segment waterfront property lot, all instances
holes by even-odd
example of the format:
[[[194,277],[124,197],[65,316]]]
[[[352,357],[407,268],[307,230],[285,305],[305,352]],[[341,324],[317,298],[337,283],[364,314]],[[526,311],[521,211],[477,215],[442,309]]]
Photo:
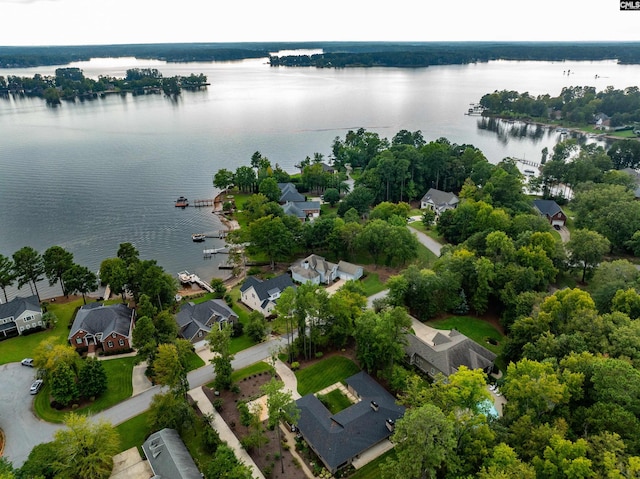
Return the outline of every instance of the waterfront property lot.
[[[47,310],[56,316],[57,320],[56,324],[50,329],[41,331],[27,335],[11,338],[0,342],[0,364],[4,364],[14,362],[18,362],[26,357],[30,357],[31,353],[40,342],[51,337],[55,338],[56,344],[66,344],[69,331],[68,325],[69,325],[77,308],[83,304],[82,299],[78,298],[68,302],[50,303]]]

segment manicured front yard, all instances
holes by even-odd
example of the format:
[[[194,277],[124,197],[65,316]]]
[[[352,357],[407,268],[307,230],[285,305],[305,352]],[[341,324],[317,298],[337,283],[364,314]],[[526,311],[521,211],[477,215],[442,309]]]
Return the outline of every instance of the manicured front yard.
[[[448,318],[439,320],[429,321],[428,324],[434,328],[448,330],[455,329],[476,342],[498,355],[501,354],[504,343],[504,336],[490,323],[481,319],[465,316],[453,316]],[[488,339],[494,340],[497,344],[491,344]]]
[[[18,362],[26,357],[30,357],[33,351],[38,345],[42,341],[51,337],[55,338],[56,344],[67,344],[67,339],[69,332],[68,326],[77,308],[83,305],[82,299],[78,299],[74,301],[66,303],[50,303],[48,310],[57,317],[57,323],[53,328],[23,336],[19,336],[7,339],[0,342],[0,365],[12,362]]]
[[[303,369],[296,371],[296,375],[298,382],[298,391],[302,396],[319,391],[331,385],[344,380],[360,371],[359,367],[351,360],[342,356],[332,356]]]
[[[149,412],[147,411],[120,424],[115,428],[120,436],[120,452],[124,451],[133,447],[140,447],[152,431],[149,430],[148,421]]]
[[[133,391],[132,384],[132,374],[135,357],[122,358],[103,361],[103,365],[107,376],[108,388],[106,392],[91,404],[75,409],[74,412],[82,414],[94,414],[110,407],[130,397]],[[70,411],[59,411],[51,407],[49,394],[50,394],[49,386],[46,382],[44,387],[36,397],[34,403],[34,407],[37,415],[42,419],[49,422],[59,423],[63,422],[65,415]]]

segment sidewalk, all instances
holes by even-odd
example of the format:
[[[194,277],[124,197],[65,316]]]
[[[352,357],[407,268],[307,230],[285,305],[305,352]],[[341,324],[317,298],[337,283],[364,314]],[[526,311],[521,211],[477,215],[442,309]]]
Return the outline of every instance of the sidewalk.
[[[189,391],[189,395],[197,404],[202,413],[211,417],[211,426],[218,432],[220,439],[226,442],[228,446],[232,448],[239,460],[252,469],[252,474],[254,479],[265,479],[263,474],[246,451],[241,445],[238,439],[212,405],[200,387],[198,387]]]
[[[279,359],[275,362],[275,368],[277,373],[280,377],[284,383],[285,389],[291,392],[293,400],[301,399],[301,395],[298,393],[297,386],[297,379],[293,371],[284,363]]]

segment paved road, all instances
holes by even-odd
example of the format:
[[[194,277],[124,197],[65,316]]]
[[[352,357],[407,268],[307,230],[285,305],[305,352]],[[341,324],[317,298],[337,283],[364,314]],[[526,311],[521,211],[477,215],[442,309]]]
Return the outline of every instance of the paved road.
[[[34,369],[23,366],[19,363],[9,363],[0,366],[0,427],[3,431],[7,440],[5,445],[4,456],[18,468],[24,463],[33,447],[38,444],[51,441],[54,434],[61,426],[42,421],[35,416],[32,409],[34,395],[30,395],[29,388],[34,379]]]
[[[33,380],[34,370],[20,365],[20,363],[11,363],[0,366],[0,427],[5,432],[6,443],[4,456],[16,467],[22,466],[34,446],[38,444],[51,441],[56,430],[61,429],[62,425],[48,423],[38,419],[31,410],[32,397],[29,393],[29,387]],[[96,419],[104,419],[117,425],[147,410],[154,395],[165,390],[158,385],[147,390],[95,415]],[[273,352],[286,344],[286,337],[278,337],[242,351],[238,353],[232,363],[234,369],[239,369],[270,357]],[[212,364],[208,364],[188,374],[190,388],[192,389],[213,381],[215,377]]]
[[[438,242],[420,231],[413,228],[410,229],[416,236],[419,241],[438,257],[440,256],[441,252],[442,245]]]

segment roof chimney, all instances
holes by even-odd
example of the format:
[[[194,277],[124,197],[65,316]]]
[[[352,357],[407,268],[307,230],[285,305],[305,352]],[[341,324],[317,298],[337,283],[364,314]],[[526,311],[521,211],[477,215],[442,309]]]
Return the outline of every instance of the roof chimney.
[[[372,400],[370,404],[371,408],[375,411],[377,412],[379,410],[379,406],[378,403]]]

